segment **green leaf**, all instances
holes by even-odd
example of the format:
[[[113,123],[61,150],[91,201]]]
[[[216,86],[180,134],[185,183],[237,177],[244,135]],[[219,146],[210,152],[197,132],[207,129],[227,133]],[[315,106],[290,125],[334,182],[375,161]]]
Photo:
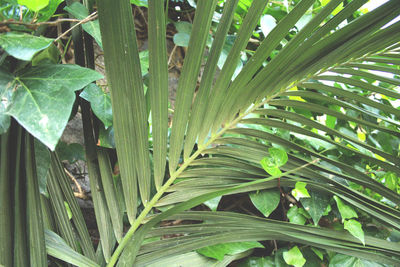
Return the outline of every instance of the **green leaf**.
[[[222,197],[220,196],[209,200],[205,202],[204,201],[204,205],[205,205],[209,208],[210,208],[211,211],[216,211],[218,207],[220,201]]]
[[[323,260],[323,254],[320,250],[313,247],[311,247],[311,250],[317,255],[319,259]]]
[[[140,63],[141,67],[142,76],[146,75],[149,71],[149,52],[148,50],[144,50],[144,51],[139,52]]]
[[[300,209],[303,209],[301,208],[296,207],[298,206],[294,206],[290,208],[287,213],[287,216],[290,222],[295,224],[304,225],[307,220],[305,216],[302,213],[301,215]]]
[[[29,9],[35,12],[37,12],[42,9],[46,7],[49,3],[49,0],[18,0],[18,4],[20,5],[24,5],[25,6]]]
[[[74,250],[69,246],[67,244],[62,238],[55,233],[49,230],[45,229],[45,236],[46,248],[48,255],[49,255],[62,260],[66,262],[77,266],[86,267],[99,267],[99,265],[88,258],[80,254]]]
[[[291,192],[292,195],[298,200],[302,198],[309,198],[310,196],[307,189],[306,188],[307,183],[305,182],[296,182],[295,187]]]
[[[138,6],[148,7],[148,1],[146,0],[130,0],[130,3],[135,5]]]
[[[64,142],[59,142],[56,148],[57,153],[59,157],[62,161],[66,160],[67,161],[71,164],[75,163],[78,159],[84,161],[85,159],[85,154],[83,146],[81,144],[75,143],[68,144]]]
[[[175,45],[185,47],[187,47],[189,43],[190,36],[192,29],[192,24],[188,23],[190,22],[181,21],[175,23],[175,26],[178,32],[174,35],[173,40],[175,44]]]
[[[35,152],[36,168],[37,176],[39,183],[39,190],[41,194],[48,196],[47,187],[47,179],[48,171],[50,167],[50,154],[46,146],[44,145],[36,139],[35,140]]]
[[[174,35],[173,40],[176,46],[188,47],[189,43],[190,36],[192,31],[192,24],[188,22],[184,21],[179,21],[174,24],[178,32]],[[212,38],[210,34],[208,36],[206,46],[210,47],[212,43]]]
[[[286,153],[287,152],[283,150],[278,148],[272,147],[268,149],[270,156],[271,157],[266,157],[261,160],[261,164],[265,171],[271,175],[280,175],[281,173],[279,167],[283,166],[287,162],[288,158]]]
[[[42,22],[47,21],[51,18],[56,11],[58,7],[64,0],[50,0],[48,5],[44,8],[40,10],[38,20],[38,22]]]
[[[0,105],[0,134],[5,134],[10,125],[11,120],[9,115],[5,114],[6,109],[9,104],[11,100],[12,95],[12,91],[7,89],[11,84],[12,83],[14,78],[12,74],[7,72],[7,71],[0,69],[0,100],[1,98]]]
[[[374,262],[363,259],[357,258],[352,256],[341,254],[336,254],[336,255],[332,257],[329,263],[329,267],[380,267],[389,266],[378,262]]]
[[[40,64],[56,64],[59,62],[60,54],[60,53],[57,47],[53,44],[52,43],[49,47],[42,51],[36,54],[32,59],[32,66],[36,66]]]
[[[265,171],[269,174],[273,176],[280,175],[281,173],[280,169],[279,168],[276,164],[271,158],[267,157],[264,157],[260,162],[261,165]]]
[[[93,37],[102,49],[102,42],[100,30],[99,21],[97,20],[93,20],[95,21],[90,21],[83,24],[82,27],[85,31]],[[85,6],[78,2],[75,2],[70,5],[65,7],[64,9],[76,18],[80,20],[82,20],[86,18],[89,14],[88,10]]]
[[[336,202],[343,221],[347,219],[356,218],[358,218],[358,216],[354,209],[351,207],[345,204],[339,197],[335,196],[334,197],[334,198]]]
[[[365,245],[364,232],[362,229],[362,224],[357,221],[353,219],[349,220],[345,220],[344,223],[344,229],[348,230],[353,236],[357,238]]]
[[[231,255],[237,254],[254,248],[261,248],[265,247],[258,242],[254,241],[249,241],[251,242],[237,242],[221,244],[205,247],[197,250],[197,252],[207,257],[213,258],[218,260],[222,260],[226,254]]]
[[[396,175],[396,174],[392,172],[388,172],[383,176],[384,180],[385,186],[394,191],[396,191],[396,190],[398,183],[399,179]]]
[[[279,190],[275,189],[271,189],[269,190],[265,190],[259,191],[252,193],[249,194],[251,200],[254,206],[266,217],[267,217],[276,209],[279,204],[280,200],[280,194]]]
[[[106,129],[104,127],[100,126],[99,133],[99,137],[97,145],[108,148],[115,148],[114,132],[114,128],[112,126]]]
[[[296,267],[302,267],[306,262],[306,261],[301,252],[297,246],[295,246],[286,252],[283,252],[283,257],[286,263],[290,265],[292,265]]]
[[[103,91],[100,87],[93,83],[91,83],[83,90],[80,96],[89,102],[94,113],[103,123],[106,129],[111,126],[113,122],[112,113],[111,99],[109,94]]]
[[[27,34],[17,33],[4,33],[0,35],[0,45],[7,53],[16,58],[21,60],[30,61],[36,53],[40,51],[45,49],[51,45],[54,40],[55,39],[51,39],[43,37],[39,37]]]
[[[302,204],[305,209],[311,216],[315,225],[318,225],[319,219],[323,216],[329,205],[329,197],[320,193],[311,191],[308,193],[310,194],[310,198],[301,198],[300,200]]]
[[[271,156],[278,167],[285,165],[288,159],[288,158],[287,154],[285,150],[273,147],[272,147],[268,149],[268,150]]]
[[[25,128],[33,135],[53,151],[68,121],[75,98],[74,91],[80,89],[95,80],[102,78],[102,75],[92,70],[83,68],[76,65],[41,65],[43,66],[33,67],[25,72],[18,74],[14,79],[13,83],[8,85],[6,90],[13,91],[12,100],[7,109],[7,114],[12,116]]]

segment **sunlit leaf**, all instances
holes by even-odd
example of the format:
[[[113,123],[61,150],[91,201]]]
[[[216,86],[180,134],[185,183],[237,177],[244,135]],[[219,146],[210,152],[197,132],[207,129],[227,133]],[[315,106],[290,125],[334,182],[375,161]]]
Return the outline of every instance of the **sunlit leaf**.
[[[0,46],[8,53],[12,56],[18,59],[27,61],[31,60],[36,53],[45,49],[51,45],[54,40],[52,39],[27,34],[10,32],[10,33],[0,34]]]
[[[296,267],[302,267],[306,262],[301,252],[297,246],[295,246],[286,252],[283,252],[283,257],[286,263],[290,265],[292,265]]]
[[[307,189],[306,190],[307,183],[303,182],[296,182],[295,187],[291,192],[292,195],[298,200],[302,198],[309,198],[310,196]]]
[[[348,230],[351,234],[357,238],[365,245],[364,233],[361,223],[353,219],[349,219],[351,220],[345,220],[344,223],[344,229]]]
[[[339,197],[335,196],[334,197],[334,198],[337,204],[337,206],[341,215],[342,219],[343,220],[355,218],[358,218],[358,216],[354,209],[348,205],[345,204]]]
[[[301,208],[296,207],[298,206],[294,206],[290,208],[287,213],[287,216],[290,222],[296,224],[304,225],[306,221],[306,217],[302,214],[301,215],[300,209],[303,209]]]
[[[36,12],[47,6],[49,4],[49,0],[18,0],[18,4],[23,5],[24,5],[28,8]]]

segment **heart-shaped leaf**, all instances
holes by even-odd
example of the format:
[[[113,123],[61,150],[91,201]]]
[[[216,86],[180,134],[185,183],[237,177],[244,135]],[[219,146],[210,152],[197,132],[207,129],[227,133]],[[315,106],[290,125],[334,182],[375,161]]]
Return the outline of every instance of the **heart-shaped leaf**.
[[[34,67],[23,73],[18,73],[12,82],[8,84],[6,90],[13,92],[11,102],[7,108],[6,114],[13,116],[17,121],[33,135],[53,151],[68,121],[75,98],[75,91],[98,79],[102,78],[102,75],[92,70],[80,67],[76,65],[56,65],[46,65]]]
[[[275,189],[272,189],[268,190],[264,190],[257,192],[256,192],[249,194],[251,200],[255,207],[266,217],[268,217],[277,207],[280,201],[280,194],[279,190]]]
[[[45,49],[51,45],[54,40],[49,38],[34,36],[29,34],[15,33],[7,33],[5,34],[0,34],[0,45],[7,53],[16,58],[21,60],[30,61],[36,53]]]

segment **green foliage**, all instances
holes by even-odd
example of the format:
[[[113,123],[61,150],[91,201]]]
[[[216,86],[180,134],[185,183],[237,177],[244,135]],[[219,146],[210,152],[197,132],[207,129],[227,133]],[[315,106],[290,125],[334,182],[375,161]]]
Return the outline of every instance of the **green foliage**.
[[[12,93],[7,103],[7,108],[4,115],[11,115],[33,135],[53,150],[59,139],[67,123],[75,98],[75,91],[81,89],[93,81],[102,78],[100,74],[92,70],[82,68],[75,65],[63,65],[56,64],[52,65],[42,65],[30,68],[26,70],[17,72],[13,75],[7,72],[7,77],[11,78],[8,82],[4,90]]]
[[[102,121],[106,129],[112,125],[112,114],[111,99],[109,94],[105,92],[98,86],[92,83],[91,83],[81,92],[79,96],[91,103],[91,107],[96,116]]]
[[[252,193],[249,194],[251,200],[255,207],[266,217],[267,217],[278,207],[280,200],[280,194],[279,190],[273,189],[269,190],[265,190],[259,191]]]
[[[301,252],[297,246],[295,246],[286,252],[283,252],[283,257],[286,263],[290,265],[292,265],[296,267],[302,267],[306,262]]]
[[[5,34],[0,34],[0,46],[8,53],[15,58],[27,61],[30,61],[36,53],[45,49],[51,45],[54,40],[49,38],[32,36],[32,35],[20,33],[7,33]]]
[[[215,245],[202,248],[197,250],[197,252],[205,256],[217,259],[217,260],[221,260],[223,259],[225,255],[232,255],[236,254],[255,248],[263,248],[263,247],[260,243],[256,242],[244,242],[236,243],[238,242],[234,243],[228,243]]]
[[[18,4],[23,5],[25,5],[27,8],[32,10],[36,12],[42,9],[48,5],[49,4],[49,0],[18,0]]]

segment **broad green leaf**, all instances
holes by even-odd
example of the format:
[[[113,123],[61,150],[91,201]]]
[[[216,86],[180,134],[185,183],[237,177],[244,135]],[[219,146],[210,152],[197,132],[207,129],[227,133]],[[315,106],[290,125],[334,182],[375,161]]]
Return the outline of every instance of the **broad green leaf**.
[[[296,267],[302,267],[306,262],[306,261],[301,252],[297,246],[295,246],[286,252],[283,252],[283,257],[286,263],[290,265],[292,265]]]
[[[112,127],[110,127],[106,129],[104,127],[100,127],[99,132],[99,137],[97,145],[100,146],[108,148],[115,148],[114,132],[114,128]]]
[[[262,159],[260,163],[264,170],[269,174],[273,176],[282,174],[279,168],[276,164],[274,160],[269,157],[266,157]]]
[[[39,190],[41,194],[48,196],[47,187],[47,179],[48,171],[50,167],[50,154],[46,146],[44,145],[36,139],[35,140],[35,152],[36,168],[37,176],[39,183]]]
[[[12,95],[12,91],[7,89],[11,84],[12,83],[14,78],[12,74],[7,72],[7,71],[0,69],[0,99],[1,97],[0,106],[0,134],[4,134],[6,132],[10,125],[10,116],[6,114],[5,113],[6,110],[8,105],[10,104]]]
[[[310,193],[309,195],[307,188],[306,190],[307,183],[305,182],[296,182],[295,187],[291,192],[292,195],[298,200],[302,198],[310,198]]]
[[[88,84],[103,77],[100,74],[92,70],[83,68],[76,65],[56,65],[44,65],[31,68],[25,72],[17,74],[12,84],[8,84],[7,90],[13,90],[12,100],[7,109],[7,114],[12,116],[26,129],[33,135],[53,151],[67,123],[75,99],[75,95],[74,91],[82,88]]]
[[[264,36],[267,36],[273,29],[276,25],[276,21],[274,17],[270,15],[267,14],[262,16],[260,22],[261,30]]]
[[[19,33],[15,33],[6,33],[0,34],[0,45],[7,53],[16,58],[21,60],[30,61],[36,53],[40,51],[45,49],[51,45],[54,39],[44,38],[46,37],[40,37],[28,34]]]
[[[60,53],[57,47],[53,44],[52,43],[49,47],[42,51],[36,54],[32,59],[32,66],[36,66],[40,64],[56,64],[59,62],[60,54]]]
[[[173,40],[175,44],[175,45],[180,46],[187,47],[189,43],[190,36],[192,29],[192,24],[188,23],[190,22],[180,21],[182,22],[177,22],[176,21],[175,26],[178,32],[174,35]]]
[[[293,206],[288,210],[287,215],[288,218],[291,223],[303,225],[305,224],[307,219],[306,218],[306,217],[298,211],[303,208],[298,208],[297,206]]]
[[[309,194],[310,194],[310,198],[301,198],[300,200],[304,208],[311,216],[315,225],[318,225],[319,219],[323,216],[329,205],[329,197],[318,192],[310,191]]]
[[[258,242],[252,241],[248,241],[250,242],[237,242],[221,244],[205,247],[197,250],[197,252],[207,257],[213,258],[218,260],[222,260],[223,259],[225,255],[233,255],[255,248],[261,248],[265,247]]]
[[[384,180],[385,186],[394,191],[395,191],[399,182],[399,178],[397,177],[395,173],[391,172],[387,172],[384,176]]]
[[[80,97],[81,97],[90,102],[91,107],[96,116],[102,121],[106,129],[112,125],[113,121],[112,116],[112,112],[111,99],[109,94],[103,91],[100,87],[93,83],[91,83],[80,93]]]
[[[329,267],[380,267],[389,266],[378,262],[374,262],[347,255],[341,254],[337,254],[331,258],[329,262]]]
[[[138,6],[148,7],[148,0],[130,0],[130,3],[135,5]]]
[[[29,9],[30,9],[35,12],[37,12],[45,7],[49,4],[49,0],[18,0],[18,4],[20,5],[24,5]]]
[[[55,233],[49,230],[45,229],[45,234],[46,248],[48,255],[52,256],[58,259],[60,259],[66,262],[77,266],[86,267],[99,267],[99,265],[88,258],[80,254],[74,250],[69,246],[67,244],[62,238]]]
[[[59,157],[62,161],[66,160],[71,164],[75,163],[78,159],[84,161],[85,159],[85,154],[83,146],[81,144],[75,143],[68,144],[64,142],[60,141],[62,142],[59,142],[56,148],[57,153]]]
[[[337,206],[341,215],[343,221],[347,219],[358,218],[358,216],[354,209],[351,207],[345,204],[339,197],[335,196],[334,197],[334,198],[337,204]]]
[[[270,190],[265,190],[254,192],[249,194],[251,200],[254,206],[266,217],[267,217],[276,209],[279,204],[280,200],[280,193],[278,189],[272,189]]]
[[[365,245],[364,232],[362,229],[362,224],[357,221],[353,219],[349,219],[351,220],[345,220],[344,223],[344,229],[348,230],[351,234],[357,238]]]
[[[0,134],[4,134],[6,132],[10,125],[10,116],[2,114],[1,115],[1,110],[0,113]]]
[[[178,32],[174,35],[173,40],[176,46],[188,47],[189,43],[190,36],[192,31],[192,24],[188,22],[184,21],[179,21],[174,24]],[[210,47],[212,43],[212,38],[210,34],[208,36],[206,46]]]
[[[288,159],[288,157],[286,151],[278,148],[272,147],[268,149],[268,150],[271,156],[274,160],[274,161],[278,167],[285,165]]]
[[[42,22],[47,21],[53,16],[56,11],[58,7],[64,0],[50,0],[48,5],[44,8],[40,10],[38,20],[38,22]]]
[[[102,42],[100,30],[99,21],[97,20],[93,20],[95,21],[90,21],[83,24],[82,27],[85,31],[93,37],[102,49]],[[85,6],[78,2],[75,2],[70,5],[65,7],[64,9],[76,18],[80,20],[82,20],[86,18],[89,14],[88,10]]]

